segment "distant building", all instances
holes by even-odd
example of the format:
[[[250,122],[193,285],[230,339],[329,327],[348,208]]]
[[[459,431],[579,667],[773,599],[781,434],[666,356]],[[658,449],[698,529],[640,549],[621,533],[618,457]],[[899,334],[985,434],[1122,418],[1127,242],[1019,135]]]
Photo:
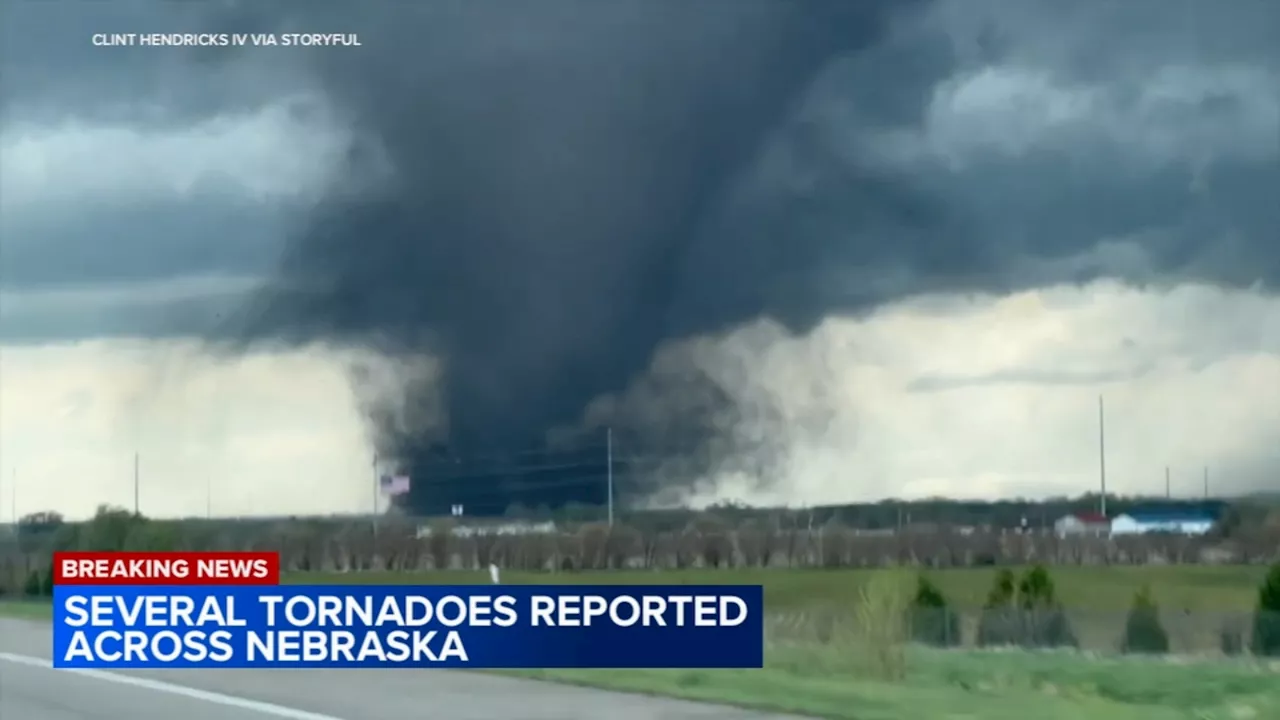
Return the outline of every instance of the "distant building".
[[[557,531],[555,522],[545,522],[514,522],[479,524],[460,525],[449,528],[449,533],[456,537],[471,537],[484,535],[493,536],[531,535],[551,534]],[[433,534],[430,525],[423,525],[418,528],[416,535],[418,539],[428,538]]]
[[[1207,534],[1217,522],[1214,517],[1206,513],[1187,512],[1173,513],[1149,513],[1135,512],[1118,516],[1112,520],[1111,531],[1113,535],[1127,535],[1157,533],[1168,533],[1197,536]]]
[[[1060,537],[1099,536],[1106,536],[1113,532],[1111,521],[1103,515],[1096,513],[1075,513],[1061,518],[1054,523],[1054,533]]]

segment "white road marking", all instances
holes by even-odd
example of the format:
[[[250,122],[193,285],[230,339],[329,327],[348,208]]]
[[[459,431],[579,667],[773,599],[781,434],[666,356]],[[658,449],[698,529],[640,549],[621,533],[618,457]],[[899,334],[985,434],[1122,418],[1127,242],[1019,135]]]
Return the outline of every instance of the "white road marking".
[[[229,695],[187,687],[156,680],[136,677],[106,671],[86,669],[65,669],[55,668],[50,660],[0,651],[0,660],[28,666],[49,669],[95,679],[184,697],[289,720],[344,720],[337,717]]]

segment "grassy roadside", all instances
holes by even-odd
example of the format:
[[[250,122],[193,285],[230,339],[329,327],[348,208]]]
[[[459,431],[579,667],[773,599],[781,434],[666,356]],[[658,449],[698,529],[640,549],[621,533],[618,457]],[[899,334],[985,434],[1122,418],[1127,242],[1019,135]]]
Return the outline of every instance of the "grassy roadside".
[[[52,604],[44,601],[28,601],[0,600],[0,617],[37,620],[52,620]]]
[[[599,584],[632,583],[696,584],[739,583],[764,584],[769,610],[786,618],[786,626],[770,634],[766,669],[741,671],[663,670],[543,670],[500,673],[513,676],[848,720],[914,720],[919,717],[958,720],[1026,720],[1029,708],[1042,720],[1256,720],[1280,716],[1280,667],[1245,661],[1192,661],[1184,659],[1113,659],[1078,653],[910,649],[903,678],[880,681],[862,644],[850,637],[815,643],[806,633],[832,609],[848,614],[874,571],[746,571],[729,572],[536,574],[503,576],[506,583]],[[1149,583],[1166,607],[1204,611],[1245,611],[1253,604],[1262,572],[1256,568],[1184,567],[1054,568],[1065,606],[1080,611],[1115,615],[1126,610],[1136,588]],[[335,574],[289,575],[286,583],[435,584],[488,583],[481,573]],[[995,571],[980,569],[928,573],[961,608],[977,606]],[[52,608],[41,602],[0,602],[0,615],[48,620]]]
[[[1280,674],[1262,666],[1243,662],[1178,664],[1152,659],[1097,659],[1075,654],[1056,653],[911,650],[907,676],[899,682],[876,681],[842,657],[824,657],[811,649],[772,648],[765,669],[752,671],[669,671],[550,670],[509,673],[521,677],[714,702],[842,720],[913,720],[920,718],[991,720],[1026,720],[1030,707],[1040,720],[1191,720],[1232,720],[1280,716]]]

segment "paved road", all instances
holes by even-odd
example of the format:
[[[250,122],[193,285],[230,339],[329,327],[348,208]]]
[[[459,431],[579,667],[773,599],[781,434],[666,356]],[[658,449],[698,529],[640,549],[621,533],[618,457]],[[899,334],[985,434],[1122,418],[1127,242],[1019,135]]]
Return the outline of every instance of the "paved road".
[[[605,717],[618,720],[783,720],[787,718],[714,706],[458,672],[402,670],[257,670],[98,672],[55,670],[50,668],[49,624],[0,618],[0,718],[30,720],[361,720],[596,720]]]

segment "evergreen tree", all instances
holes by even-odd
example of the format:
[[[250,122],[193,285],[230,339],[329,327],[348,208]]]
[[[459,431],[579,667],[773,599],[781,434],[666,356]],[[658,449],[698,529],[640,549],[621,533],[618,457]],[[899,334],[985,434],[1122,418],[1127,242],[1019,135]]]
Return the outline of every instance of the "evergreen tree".
[[[1160,620],[1158,608],[1149,587],[1143,586],[1135,595],[1126,623],[1121,649],[1126,653],[1139,653],[1162,654],[1169,652],[1169,638]]]
[[[1006,568],[998,572],[982,610],[979,623],[977,641],[979,646],[998,646],[1018,643],[1017,613],[1013,605],[1017,589],[1015,577],[1012,571]]]
[[[1024,575],[1019,587],[1023,639],[1021,645],[1032,647],[1074,647],[1078,644],[1065,611],[1056,596],[1056,588],[1046,568],[1037,564]]]
[[[1020,581],[1018,588],[1018,595],[1021,606],[1025,609],[1033,609],[1043,606],[1050,606],[1054,604],[1056,591],[1054,584],[1046,569],[1040,565],[1036,565],[1027,572]]]
[[[961,638],[960,619],[938,587],[924,577],[919,577],[912,607],[912,637],[916,642],[941,647],[953,647],[960,644]]]
[[[1065,611],[1057,600],[1055,587],[1047,570],[1042,566],[1037,565],[1026,572],[1015,585],[1013,573],[1005,569],[998,576],[985,606],[979,623],[978,644],[983,646],[998,645],[1016,645],[1026,647],[1051,647],[1074,646],[1078,644]]]
[[[998,572],[987,600],[985,607],[997,607],[1011,602],[1016,592],[1015,577],[1011,570],[1004,568]]]
[[[1270,657],[1280,657],[1280,562],[1270,569],[1259,591],[1259,598],[1254,619],[1251,648],[1255,655]]]

